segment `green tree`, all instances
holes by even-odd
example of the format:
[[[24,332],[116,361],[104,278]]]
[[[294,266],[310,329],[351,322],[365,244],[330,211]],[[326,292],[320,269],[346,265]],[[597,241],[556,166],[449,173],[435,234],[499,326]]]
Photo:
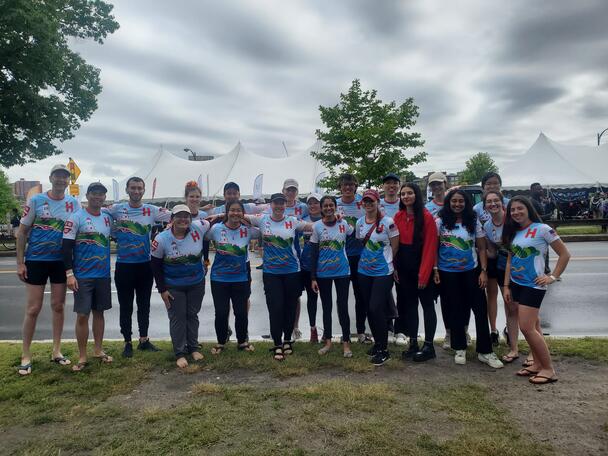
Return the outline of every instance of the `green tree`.
[[[327,188],[336,188],[338,175],[346,171],[357,176],[362,186],[380,185],[382,176],[391,172],[401,175],[412,165],[426,160],[426,152],[416,152],[408,158],[404,153],[409,149],[420,148],[425,144],[419,133],[411,131],[419,114],[413,98],[409,98],[399,106],[393,101],[386,104],[377,98],[377,90],[363,91],[359,80],[355,79],[347,94],[340,94],[340,103],[332,107],[319,106],[321,118],[327,130],[316,130],[317,138],[325,142],[323,150],[311,154],[328,168],[330,175],[321,184]]]
[[[39,160],[62,152],[55,144],[72,138],[82,122],[87,121],[97,108],[96,96],[101,92],[99,69],[86,63],[84,59],[68,47],[68,38],[91,39],[100,44],[107,35],[113,33],[119,26],[111,14],[113,6],[101,0],[0,0],[0,117],[0,164],[7,167]]]
[[[9,181],[7,176],[2,169],[0,171],[0,223],[5,223],[6,218],[7,214],[11,214],[13,210],[19,209],[19,205],[13,193],[13,189]]]
[[[466,161],[464,170],[459,173],[459,184],[475,184],[481,181],[482,176],[489,172],[498,172],[498,168],[489,154],[483,152],[479,152]]]

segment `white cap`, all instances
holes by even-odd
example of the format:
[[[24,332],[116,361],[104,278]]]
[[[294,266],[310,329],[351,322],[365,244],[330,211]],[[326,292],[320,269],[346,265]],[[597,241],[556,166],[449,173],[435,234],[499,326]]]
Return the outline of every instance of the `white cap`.
[[[285,180],[283,185],[283,189],[287,189],[293,187],[297,189],[299,189],[299,185],[297,181],[297,180],[290,178]]]
[[[434,182],[443,182],[447,183],[447,179],[445,175],[443,173],[439,172],[434,172],[436,173],[431,174],[428,179],[428,185],[429,185]]]
[[[315,199],[319,202],[321,201],[322,195],[318,193],[313,193],[315,192],[311,193],[307,196],[306,201],[308,203],[310,199]]]
[[[171,213],[174,215],[181,212],[186,212],[189,214],[191,214],[190,210],[187,205],[183,204],[179,204],[175,206],[172,209]]]
[[[56,172],[59,171],[63,171],[70,175],[71,175],[71,173],[67,166],[63,164],[57,164],[53,166],[50,173],[51,175]]]

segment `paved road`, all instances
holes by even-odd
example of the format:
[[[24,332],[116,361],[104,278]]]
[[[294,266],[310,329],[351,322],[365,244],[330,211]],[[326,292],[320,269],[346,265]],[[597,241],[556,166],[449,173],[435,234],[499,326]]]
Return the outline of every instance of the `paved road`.
[[[608,241],[587,243],[568,243],[573,257],[561,283],[553,285],[545,298],[541,311],[543,326],[546,333],[563,336],[608,335]],[[0,258],[0,340],[20,340],[25,296],[24,285],[18,280],[15,273],[14,258]],[[269,333],[267,311],[261,281],[261,271],[253,270],[252,306],[250,316],[249,330],[252,340]],[[151,308],[151,322],[149,334],[153,338],[169,338],[168,321],[163,303],[157,293],[153,293]],[[207,290],[200,315],[200,340],[214,340],[215,334],[213,327],[213,306],[208,283]],[[114,290],[113,297],[114,308],[106,313],[106,338],[111,339],[121,338],[118,323],[118,303]],[[49,295],[47,290],[44,308],[39,318],[36,339],[50,339],[51,333]],[[72,311],[73,297],[68,291],[64,337],[68,339],[74,338],[74,315]],[[304,303],[300,324],[305,338],[308,337],[308,317]],[[503,302],[499,302],[499,328],[504,326]],[[350,307],[351,322],[354,330],[354,303],[351,292]],[[336,315],[334,315],[334,335],[338,334],[339,328]],[[436,337],[443,337],[443,326],[439,323]],[[261,262],[255,254],[251,260],[254,266]],[[316,322],[321,326],[321,311],[320,304]],[[138,326],[134,317],[134,330]],[[440,315],[440,306],[436,308]]]

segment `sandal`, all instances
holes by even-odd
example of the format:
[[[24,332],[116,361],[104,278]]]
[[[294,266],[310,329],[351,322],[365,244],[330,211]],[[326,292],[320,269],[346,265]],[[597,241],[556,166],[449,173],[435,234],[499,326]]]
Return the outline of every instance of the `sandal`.
[[[289,355],[293,354],[293,341],[285,341],[283,345],[282,350],[285,355]]]
[[[358,342],[362,344],[371,344],[374,342],[372,338],[369,335],[365,334],[359,334],[358,337]]]
[[[273,359],[277,361],[283,361],[285,360],[285,356],[283,352],[283,350],[281,346],[276,346],[272,348],[269,351],[273,352]]]
[[[58,364],[62,366],[66,366],[71,364],[71,361],[67,358],[63,356],[59,356],[61,357],[57,357],[51,358],[51,362]]]
[[[246,343],[240,344],[237,347],[239,351],[244,351],[251,352],[255,351],[255,349],[253,345],[248,342],[244,342]]]
[[[99,361],[105,364],[110,364],[113,362],[113,358],[109,355],[105,353],[102,353],[102,354],[98,356],[94,356],[94,358],[99,359]]]
[[[325,345],[319,349],[318,352],[319,355],[326,355],[331,349],[332,348],[331,345]]]
[[[345,350],[343,353],[343,357],[346,358],[352,358],[353,356],[353,352],[350,350]]]
[[[529,378],[529,382],[536,385],[542,385],[557,382],[559,378],[555,377],[549,377],[542,375],[536,375]],[[540,381],[536,380],[540,378]]]
[[[21,365],[17,367],[17,371],[20,376],[26,376],[31,374],[32,370],[32,363],[30,362],[26,364],[21,364]]]
[[[223,345],[218,344],[211,348],[211,354],[214,355],[219,355],[225,349],[224,345]]]
[[[527,357],[522,363],[522,365],[525,369],[525,367],[529,367],[533,365],[534,365],[534,359]]]
[[[507,364],[511,363],[520,357],[518,356],[520,355],[511,355],[507,354],[502,357],[502,361]]]
[[[76,364],[72,366],[72,371],[75,372],[79,372],[83,370],[87,367],[89,363],[86,361],[82,362],[79,362]]]
[[[524,368],[515,373],[517,376],[526,377],[532,377],[537,375],[538,373],[538,371],[533,371],[527,368]]]

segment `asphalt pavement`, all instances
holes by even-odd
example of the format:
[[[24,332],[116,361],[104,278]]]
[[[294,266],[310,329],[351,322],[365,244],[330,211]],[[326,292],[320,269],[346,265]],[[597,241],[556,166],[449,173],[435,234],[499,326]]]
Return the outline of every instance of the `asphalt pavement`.
[[[541,319],[544,332],[556,336],[608,336],[608,242],[578,242],[567,244],[573,258],[563,276],[563,281],[550,286],[541,308]],[[25,285],[16,277],[14,257],[0,258],[0,340],[20,340],[25,303]],[[261,272],[254,268],[249,326],[250,339],[255,340],[269,333],[268,315],[263,291]],[[169,339],[169,324],[164,304],[155,290],[152,296],[149,336],[153,339]],[[200,314],[200,341],[215,340],[214,312],[209,283],[207,288]],[[39,318],[35,336],[35,340],[47,340],[51,338],[51,325],[50,292],[47,288],[44,306]],[[118,303],[116,293],[113,287],[113,308],[106,312],[106,339],[120,339]],[[73,295],[68,291],[64,335],[64,339],[74,339]],[[304,292],[300,325],[305,340],[309,338],[309,326]],[[499,296],[498,328],[504,327],[505,321],[502,301]],[[437,337],[444,337],[440,305],[437,305],[438,319]],[[352,330],[354,331],[354,299],[351,292],[349,303]],[[334,309],[333,335],[339,335],[339,323]],[[317,316],[317,326],[322,327],[322,312],[319,300]],[[253,254],[251,260],[254,267],[262,262],[257,254]],[[138,336],[135,312],[133,318],[134,337]],[[552,253],[550,264],[554,264],[556,254]],[[474,324],[472,318],[470,331],[474,334]]]

